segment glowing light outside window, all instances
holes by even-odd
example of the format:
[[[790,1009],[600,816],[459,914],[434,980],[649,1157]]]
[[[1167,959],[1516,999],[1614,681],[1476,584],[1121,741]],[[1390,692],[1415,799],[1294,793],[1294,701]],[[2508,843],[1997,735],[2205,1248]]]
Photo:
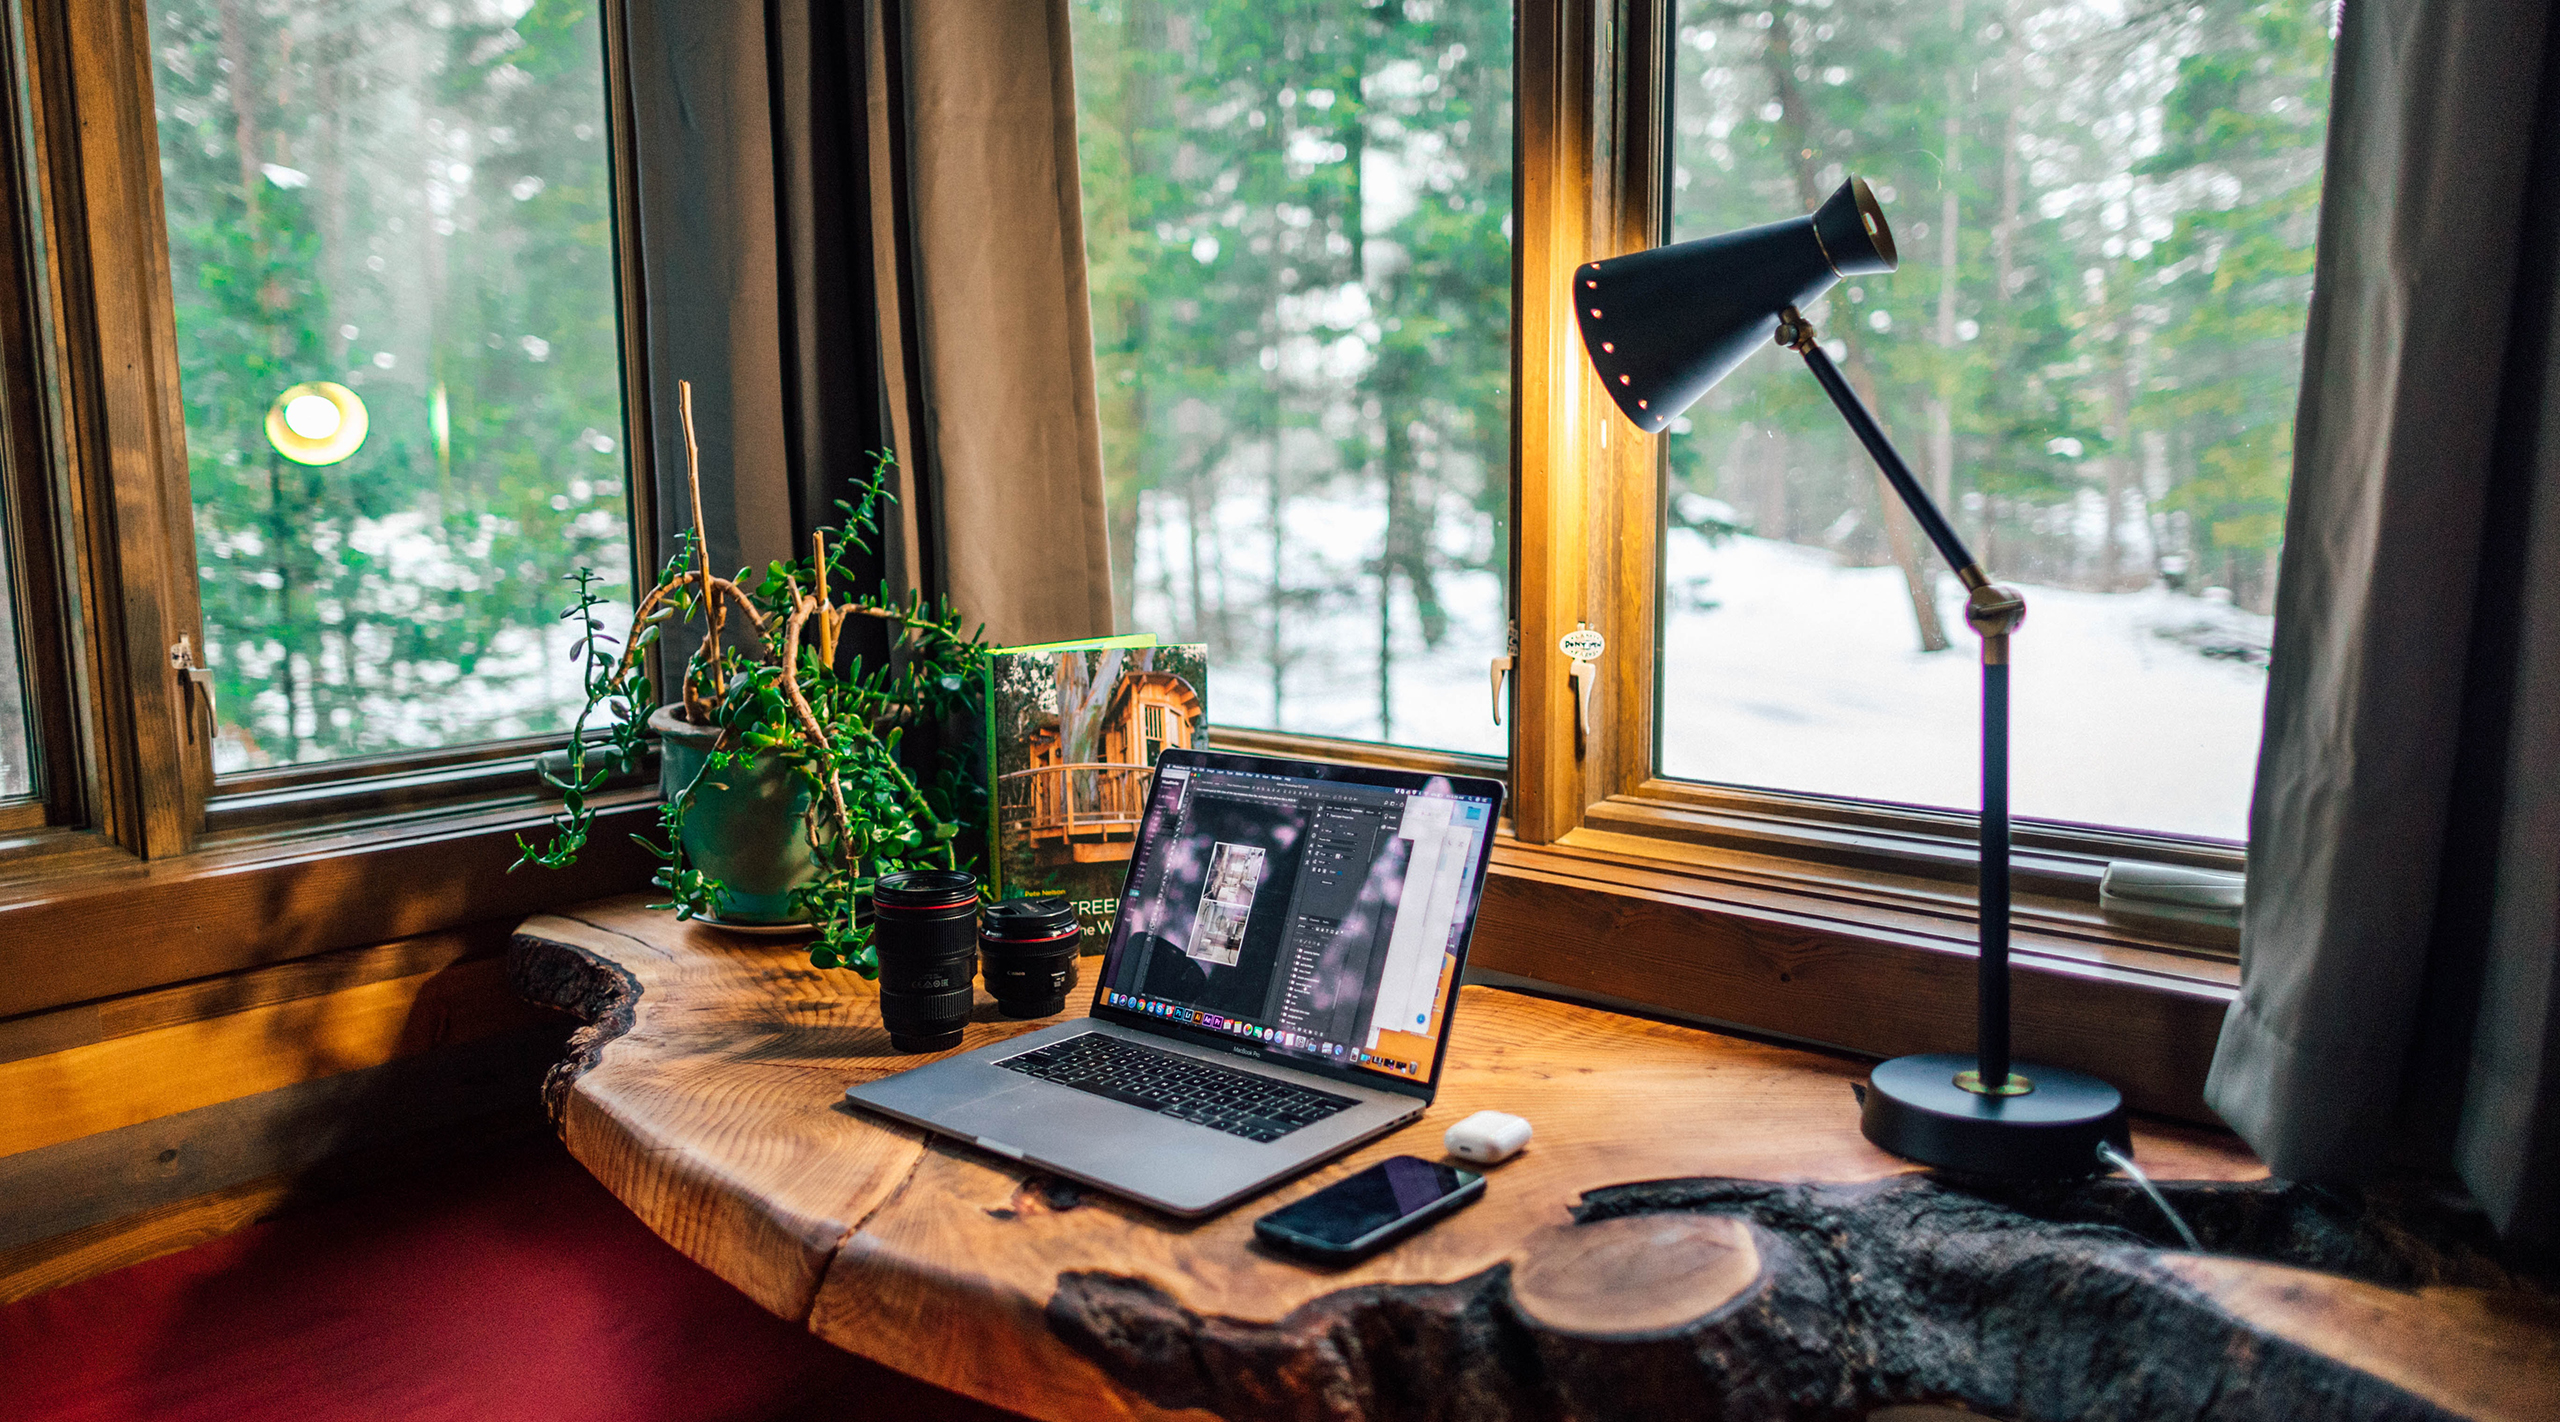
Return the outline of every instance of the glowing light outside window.
[[[300,384],[279,395],[267,414],[266,437],[275,452],[296,463],[308,466],[332,465],[346,459],[362,447],[370,428],[370,414],[360,397],[343,385],[325,381]]]
[[[306,395],[287,402],[283,417],[288,428],[305,439],[322,441],[337,433],[344,422],[335,403],[322,396]]]

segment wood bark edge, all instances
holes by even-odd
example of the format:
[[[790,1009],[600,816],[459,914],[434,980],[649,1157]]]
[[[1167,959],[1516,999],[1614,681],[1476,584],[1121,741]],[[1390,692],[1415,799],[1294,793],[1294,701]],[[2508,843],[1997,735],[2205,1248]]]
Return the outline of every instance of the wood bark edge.
[[[1886,1405],[1949,1404],[2005,1418],[2344,1419],[2432,1422],[2481,1412],[2444,1405],[2455,1386],[2405,1388],[2253,1324],[2176,1269],[2166,1225],[2128,1181],[2008,1189],[1909,1175],[1860,1185],[1791,1185],[1712,1179],[1652,1182],[1592,1193],[1576,1211],[1578,1229],[1671,1212],[1727,1219],[1726,1240],[1748,1237],[1760,1258],[1747,1283],[1701,1280],[1695,1317],[1617,1336],[1549,1325],[1522,1292],[1523,1260],[1444,1286],[1363,1286],[1324,1296],[1269,1327],[1198,1315],[1148,1281],[1092,1272],[1064,1275],[1046,1311],[1051,1330],[1122,1385],[1166,1409],[1201,1408],[1231,1419],[1460,1416],[1476,1419],[1788,1418],[1850,1421]],[[2215,1252],[2324,1271],[2315,1282],[2347,1288],[2441,1285],[2537,1293],[2544,1287],[2503,1264],[2477,1218],[2435,1208],[2413,1193],[2331,1191],[2275,1182],[2174,1187],[2173,1195]]]
[[[565,1011],[583,1023],[568,1038],[568,1055],[547,1071],[541,1088],[542,1102],[555,1131],[561,1129],[570,1090],[596,1064],[605,1046],[631,1030],[643,989],[627,970],[580,946],[518,933],[511,938],[506,956],[510,985],[527,1001]]]

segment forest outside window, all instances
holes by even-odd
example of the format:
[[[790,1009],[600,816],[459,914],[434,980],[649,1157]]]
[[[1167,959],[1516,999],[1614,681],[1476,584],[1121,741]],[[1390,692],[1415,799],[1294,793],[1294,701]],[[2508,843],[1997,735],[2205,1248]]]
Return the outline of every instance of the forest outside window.
[[[1807,210],[1851,171],[1873,182],[1901,241],[1898,273],[1843,283],[1811,314],[1834,354],[1993,574],[2025,590],[2031,613],[2016,642],[2015,805],[2028,817],[2189,837],[2242,840],[2255,765],[2321,179],[2333,10],[2289,0],[2130,7],[2076,0],[1729,4],[1682,0],[1670,44],[1666,199],[1671,240],[1693,239]],[[1670,429],[1662,562],[1658,771],[1665,777],[1968,810],[1975,790],[1973,669],[1960,595],[1810,379],[1774,351],[1749,363]]]
[[[234,772],[556,733],[583,701],[559,611],[575,595],[562,578],[591,567],[609,596],[627,598],[632,568],[603,51],[596,6],[583,0],[156,0],[150,8],[152,65],[203,616],[203,661],[213,672],[216,772]],[[363,439],[337,458],[359,420]]]
[[[1123,627],[1211,647],[1211,719],[1227,724],[1500,755],[1506,746],[1486,693],[1486,666],[1506,648],[1511,470],[1512,8],[1508,0],[1338,0],[1290,7],[1249,0],[1074,0],[1073,15],[1082,167],[1111,541]]]
[[[34,712],[35,703],[29,692],[26,660],[21,653],[29,632],[20,611],[26,600],[21,590],[27,574],[16,537],[0,538],[0,813],[10,805],[34,800],[43,794]],[[8,495],[0,491],[0,530],[14,530],[16,522],[5,505]]]

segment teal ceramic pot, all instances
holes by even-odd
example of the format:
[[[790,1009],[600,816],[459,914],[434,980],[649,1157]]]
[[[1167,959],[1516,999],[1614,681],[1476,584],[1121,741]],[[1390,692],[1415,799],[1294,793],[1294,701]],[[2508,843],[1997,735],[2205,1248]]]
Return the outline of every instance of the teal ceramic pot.
[[[804,921],[788,901],[791,891],[812,881],[819,873],[803,828],[814,797],[775,753],[760,754],[746,769],[732,768],[704,780],[703,769],[722,732],[683,721],[679,706],[666,706],[653,713],[649,725],[661,740],[661,792],[671,801],[686,794],[681,823],[684,851],[695,868],[725,885],[716,913],[723,921],[740,924],[780,924]]]

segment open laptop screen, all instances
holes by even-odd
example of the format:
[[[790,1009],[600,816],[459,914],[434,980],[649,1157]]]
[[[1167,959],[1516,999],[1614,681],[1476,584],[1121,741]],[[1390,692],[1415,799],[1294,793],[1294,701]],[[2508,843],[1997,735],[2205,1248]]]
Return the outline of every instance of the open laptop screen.
[[[1402,775],[1403,786],[1230,769],[1185,756],[1160,765],[1103,968],[1098,1004],[1245,1042],[1286,1060],[1372,1072],[1421,1084],[1433,1081],[1445,1010],[1477,899],[1486,843],[1499,809],[1494,795],[1463,793],[1482,782]]]

